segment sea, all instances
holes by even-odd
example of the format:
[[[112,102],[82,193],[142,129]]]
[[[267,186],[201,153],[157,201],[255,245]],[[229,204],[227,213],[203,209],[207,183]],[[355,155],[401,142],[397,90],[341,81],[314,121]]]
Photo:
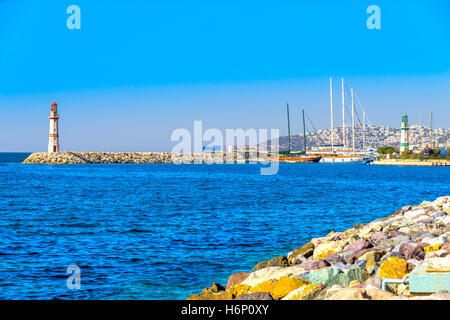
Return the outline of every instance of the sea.
[[[117,164],[51,165],[21,164],[29,153],[0,153],[0,299],[184,299],[217,281],[225,286],[229,274],[240,271],[249,271],[260,261],[283,255],[307,242],[314,237],[324,236],[331,231],[343,231],[358,223],[365,223],[393,214],[395,210],[450,194],[450,169],[446,167],[411,167],[352,164],[280,164],[278,175],[260,175],[260,164]]]

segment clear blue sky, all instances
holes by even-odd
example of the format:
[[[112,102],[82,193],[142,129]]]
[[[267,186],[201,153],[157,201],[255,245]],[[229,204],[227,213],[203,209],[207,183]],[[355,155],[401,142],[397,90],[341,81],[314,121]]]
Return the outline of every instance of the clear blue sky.
[[[450,0],[413,1],[398,0],[284,1],[126,1],[76,0],[64,1],[0,0],[0,151],[46,151],[48,138],[48,115],[51,101],[58,102],[61,114],[60,129],[62,149],[85,151],[162,151],[171,149],[170,134],[176,128],[192,128],[194,120],[203,120],[205,128],[279,128],[285,134],[285,102],[292,104],[294,132],[299,130],[300,109],[304,107],[318,128],[329,127],[329,75],[335,79],[336,109],[340,106],[339,77],[344,76],[348,85],[355,88],[375,125],[399,126],[401,113],[409,113],[411,124],[418,121],[419,105],[423,105],[424,115],[433,110],[435,127],[447,127],[450,120]],[[66,26],[66,8],[73,3],[81,7],[81,30],[69,30]],[[366,27],[367,7],[376,3],[381,9],[381,30],[370,30]],[[336,118],[336,125],[340,123],[340,110]]]

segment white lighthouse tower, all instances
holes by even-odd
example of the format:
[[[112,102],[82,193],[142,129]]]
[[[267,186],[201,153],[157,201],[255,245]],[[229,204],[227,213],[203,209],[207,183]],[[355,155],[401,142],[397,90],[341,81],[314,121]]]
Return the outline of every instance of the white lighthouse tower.
[[[59,140],[58,129],[58,123],[59,115],[57,111],[57,106],[56,102],[53,102],[51,106],[51,110],[49,118],[50,120],[49,140],[48,151],[50,153],[60,152]]]
[[[408,120],[408,116],[405,114],[402,115],[401,131],[400,150],[400,152],[409,151],[409,133]]]

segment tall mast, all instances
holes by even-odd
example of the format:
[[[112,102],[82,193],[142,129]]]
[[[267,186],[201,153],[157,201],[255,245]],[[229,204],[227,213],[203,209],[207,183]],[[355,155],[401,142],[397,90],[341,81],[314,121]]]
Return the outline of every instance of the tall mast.
[[[343,149],[347,148],[346,147],[346,140],[345,123],[345,106],[344,83],[344,79],[342,76],[342,99],[341,97],[342,103],[342,127]]]
[[[289,109],[289,105],[287,102],[287,113],[288,129],[288,141],[289,155],[291,152],[291,141],[290,130],[290,126]]]
[[[354,97],[353,88],[351,88],[352,112],[352,151],[355,152],[355,121],[354,116],[355,112],[354,103]]]
[[[365,149],[365,138],[366,140],[365,135],[365,112],[363,109],[363,122],[362,127],[363,125],[362,129],[363,139],[362,146],[363,144],[363,152]]]
[[[306,156],[306,133],[305,120],[304,109],[302,110],[303,124],[303,129],[304,145],[304,150]]]
[[[332,85],[332,77],[330,77],[330,100],[331,118],[331,150],[333,153],[334,145],[334,129],[333,112],[333,102]]]

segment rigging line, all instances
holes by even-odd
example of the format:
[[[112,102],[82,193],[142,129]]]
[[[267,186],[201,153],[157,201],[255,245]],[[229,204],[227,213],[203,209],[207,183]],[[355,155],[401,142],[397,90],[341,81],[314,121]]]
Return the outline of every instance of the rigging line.
[[[348,106],[344,103],[345,108],[350,119],[354,118],[352,116],[352,115],[349,110]],[[350,93],[347,85],[345,85],[346,92],[349,99],[350,101],[351,99],[351,95]],[[361,121],[357,112],[356,107],[355,110],[354,110],[358,119],[358,123],[361,125],[362,125]],[[358,129],[355,125],[355,135],[358,130]],[[357,139],[359,140],[359,134]]]
[[[313,123],[309,117],[307,113],[305,113],[306,117],[310,123],[314,130],[316,134],[316,136],[321,143],[322,144],[324,144],[323,140],[319,137],[321,136],[319,135],[317,130]]]
[[[357,95],[356,91],[355,90],[354,95],[357,97],[359,105],[360,105],[363,110],[363,111],[365,114],[366,119],[370,122],[370,121],[367,116],[367,114],[365,110],[362,106]],[[356,108],[355,107],[355,112],[358,119],[358,122],[361,126],[361,130],[359,131],[362,131],[362,122],[359,116],[359,114]],[[345,85],[347,94],[349,98],[350,99],[351,99],[351,95],[350,93],[347,85]],[[372,145],[369,140],[367,136],[366,135],[365,139],[368,144],[368,145]],[[377,136],[375,130],[374,132],[376,137],[378,141],[379,142],[380,142]],[[363,116],[364,118],[364,113]],[[348,109],[347,110],[348,112]],[[370,130],[370,127],[369,128]]]
[[[345,102],[344,100],[345,111],[346,110],[347,112],[347,114],[351,120],[352,117],[351,112],[350,113],[348,105]],[[347,85],[345,85],[347,92],[348,97],[351,101],[351,96],[348,91],[349,91]]]
[[[344,98],[344,105],[346,112],[347,110],[347,114],[351,120],[352,116],[349,110],[349,108]],[[362,124],[360,118],[359,119],[359,115],[356,110],[355,108],[355,112],[357,116],[359,124]],[[345,86],[347,90],[347,94],[349,99],[351,99],[351,97],[348,91],[348,88],[345,84]],[[357,128],[354,129],[357,130]],[[346,127],[349,128],[351,127]]]
[[[355,107],[355,111],[354,109],[356,115],[358,119],[358,122],[361,126],[362,124],[362,123],[357,110]],[[354,90],[354,95],[356,95],[356,90]],[[348,92],[348,87],[347,90]]]
[[[361,103],[357,94],[355,94],[355,95],[357,99],[358,103],[364,112],[367,120],[368,121],[370,126],[368,127],[372,129],[375,136],[380,146],[381,144],[381,143],[378,136],[376,132],[373,128],[373,124],[372,123],[367,115],[367,112]]]
[[[369,128],[374,134],[379,144],[381,144],[381,143],[377,134],[375,130],[374,129],[373,125],[367,115],[367,113],[361,103],[357,94],[355,94],[358,103],[362,109],[365,114],[365,117],[366,119],[369,123]],[[367,140],[369,143],[368,139],[367,137]]]
[[[364,140],[359,136],[362,135],[362,122],[356,107],[355,105],[354,113],[355,112],[357,119],[357,123],[358,123],[360,127],[355,126],[355,132],[358,132],[359,134],[357,139],[360,140]],[[367,135],[365,141],[369,144],[370,144],[368,140]],[[349,95],[348,88],[345,88],[347,89],[347,92]],[[356,94],[356,91],[354,91],[354,94]],[[359,142],[362,144],[362,141]]]
[[[357,110],[355,107],[355,113],[358,119],[358,122],[361,126],[362,124],[361,120],[360,118]],[[347,86],[345,85],[347,91],[347,95],[348,93],[350,100],[351,98],[351,93],[350,95],[349,90]],[[356,95],[356,89],[354,92],[354,95]]]
[[[357,99],[359,104],[363,111],[364,113],[365,111],[366,117],[365,117],[370,123],[369,117],[368,119],[367,113],[365,109],[362,105],[356,92],[355,90],[354,94]],[[355,112],[358,118],[358,123],[362,125],[361,121],[359,117],[359,115],[356,108],[355,107]],[[346,85],[347,94],[349,98],[350,100],[351,98],[351,96],[348,88]]]
[[[306,132],[309,133],[310,133],[309,126],[308,128],[307,123],[305,123],[305,134]],[[308,141],[308,137],[307,139],[306,134],[305,135],[303,138],[303,135],[299,134],[299,136],[302,136],[302,139],[306,139],[304,140]],[[310,135],[310,140],[314,140],[315,137],[312,135]]]

